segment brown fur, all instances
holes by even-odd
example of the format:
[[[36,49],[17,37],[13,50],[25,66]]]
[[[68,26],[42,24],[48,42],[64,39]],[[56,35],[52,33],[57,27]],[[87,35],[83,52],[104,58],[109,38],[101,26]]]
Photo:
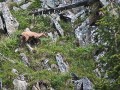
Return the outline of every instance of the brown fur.
[[[21,44],[20,46],[24,45],[24,44],[29,42],[34,41],[34,45],[36,42],[37,44],[39,40],[37,40],[41,37],[46,37],[48,36],[44,33],[38,33],[30,31],[26,31],[22,32],[20,36]]]

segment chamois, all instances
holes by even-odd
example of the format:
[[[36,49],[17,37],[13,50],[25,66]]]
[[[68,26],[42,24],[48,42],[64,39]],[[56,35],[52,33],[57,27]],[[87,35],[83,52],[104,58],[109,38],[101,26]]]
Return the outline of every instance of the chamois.
[[[44,33],[38,33],[30,31],[25,31],[21,33],[20,38],[21,41],[20,46],[22,46],[26,43],[38,44],[37,43],[39,42],[39,38],[42,37],[46,37],[48,36]]]

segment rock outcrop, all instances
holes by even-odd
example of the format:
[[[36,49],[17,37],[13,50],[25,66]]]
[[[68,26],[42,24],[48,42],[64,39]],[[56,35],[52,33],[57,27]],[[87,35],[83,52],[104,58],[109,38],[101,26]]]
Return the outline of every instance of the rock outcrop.
[[[13,80],[14,88],[14,90],[27,90],[27,85],[28,85],[26,81],[24,80],[24,76],[22,75],[21,74],[18,78]]]
[[[24,4],[21,6],[20,7],[24,10],[28,8],[32,3],[33,2],[29,2],[25,4]]]
[[[0,15],[0,31],[3,31],[4,30],[3,25],[2,19]]]
[[[63,60],[63,58],[60,53],[57,53],[56,56],[56,61],[57,61],[60,72],[64,73],[67,72],[68,72],[69,68],[68,64],[66,64]]]
[[[13,17],[9,9],[7,4],[5,2],[1,2],[3,3],[0,3],[0,13],[1,11],[0,17],[1,15],[0,24],[0,29],[3,29],[6,33],[11,34],[17,30],[19,25],[19,24],[16,19],[16,18]]]

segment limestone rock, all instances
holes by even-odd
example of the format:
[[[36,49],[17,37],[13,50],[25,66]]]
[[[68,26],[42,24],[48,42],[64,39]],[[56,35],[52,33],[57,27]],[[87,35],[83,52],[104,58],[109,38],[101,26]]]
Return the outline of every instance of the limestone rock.
[[[25,0],[14,0],[12,1],[18,4],[22,3],[20,2],[25,2]]]
[[[16,11],[20,10],[20,8],[13,6],[13,10]]]
[[[37,82],[33,85],[32,90],[49,90],[48,88],[49,88],[49,84],[51,83],[49,81],[41,80],[39,82]],[[54,90],[53,88],[52,90]],[[51,90],[51,89],[50,90]]]
[[[66,64],[63,60],[63,58],[60,54],[59,52],[56,56],[56,60],[58,64],[59,68],[60,71],[63,72],[68,72],[69,66],[68,68],[68,64]]]
[[[51,19],[53,22],[55,26],[55,28],[60,36],[64,36],[64,31],[57,20],[52,17]]]
[[[108,0],[100,0],[103,5],[106,6],[110,3],[106,1]]]
[[[13,80],[14,90],[27,90],[27,85],[28,85],[26,81],[24,80],[24,76],[22,75],[21,74],[18,78]]]
[[[2,19],[0,15],[0,32],[2,30],[3,31],[4,30],[3,25]]]
[[[27,2],[29,3],[24,4],[21,6],[20,7],[25,10],[26,9],[33,3],[31,2]]]
[[[75,80],[74,82],[75,90],[93,90],[93,85],[91,81],[86,77],[87,78],[83,78],[79,80]]]
[[[23,61],[25,65],[30,65],[29,61],[27,57],[24,53],[20,53],[20,55],[22,59],[22,61]]]
[[[52,33],[51,31],[49,34],[48,32],[48,36],[51,38],[52,42],[56,42],[57,41],[59,37],[57,33],[57,32]]]
[[[46,0],[46,3],[48,7],[54,8],[55,6],[55,2],[52,0]]]
[[[43,60],[42,63],[43,69],[47,69],[47,70],[51,71],[51,69],[48,62],[50,61],[47,59]]]
[[[5,23],[4,24],[6,28],[8,34],[11,34],[16,31],[17,28],[18,30],[19,23],[17,21],[12,15],[6,3],[4,1],[2,4],[2,11],[1,9],[3,17]]]
[[[0,14],[0,31],[5,29],[3,27],[3,22],[1,16],[1,12]],[[0,2],[0,13],[2,9],[2,4]]]
[[[16,74],[17,75],[18,75],[18,71],[17,70],[13,68],[12,71],[12,73]]]

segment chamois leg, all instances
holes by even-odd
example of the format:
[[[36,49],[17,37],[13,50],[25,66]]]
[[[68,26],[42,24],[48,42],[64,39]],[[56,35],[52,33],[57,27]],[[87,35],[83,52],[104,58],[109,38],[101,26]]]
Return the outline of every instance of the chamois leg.
[[[26,43],[27,48],[28,46],[29,51],[35,53],[36,51],[37,50],[33,50],[35,49],[31,47],[30,44]]]
[[[19,47],[22,48],[20,47],[24,47],[25,43],[26,43],[25,38],[26,37],[20,36],[20,43]]]

